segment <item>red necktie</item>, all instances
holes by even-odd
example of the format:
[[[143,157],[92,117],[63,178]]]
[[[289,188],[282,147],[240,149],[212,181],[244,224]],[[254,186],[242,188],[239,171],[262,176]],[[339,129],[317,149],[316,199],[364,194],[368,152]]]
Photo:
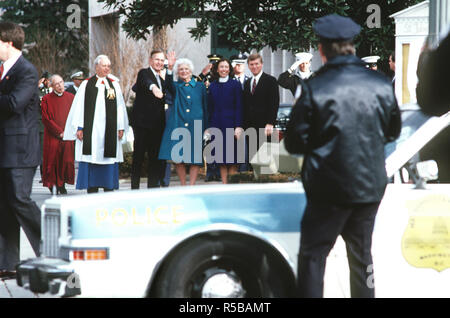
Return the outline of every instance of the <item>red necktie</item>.
[[[2,76],[4,71],[4,66],[5,65],[1,64],[0,69],[0,82],[2,80]]]
[[[253,95],[255,91],[256,87],[256,78],[254,78],[253,81],[251,93]]]

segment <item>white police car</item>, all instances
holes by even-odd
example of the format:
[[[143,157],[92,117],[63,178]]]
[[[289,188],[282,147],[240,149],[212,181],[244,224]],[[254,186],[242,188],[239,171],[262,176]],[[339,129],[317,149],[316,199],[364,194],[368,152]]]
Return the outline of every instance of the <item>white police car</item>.
[[[47,200],[42,208],[42,257],[25,261],[18,265],[17,284],[36,292],[48,292],[68,296],[80,295],[84,297],[285,297],[294,296],[300,224],[306,201],[301,182],[278,184],[220,185],[119,192],[68,197],[55,197]],[[373,240],[374,267],[373,280],[366,282],[375,286],[376,297],[439,296],[450,297],[450,265],[450,184],[424,184],[424,179],[432,179],[435,172],[432,164],[424,168],[419,164],[416,169],[421,173],[414,177],[419,188],[414,184],[389,184],[377,217]],[[401,139],[405,139],[386,160],[387,173],[392,177],[425,144],[449,123],[450,113],[438,118],[429,119],[417,130],[405,125]],[[325,282],[325,296],[348,296],[348,268],[346,269],[345,249],[338,243],[329,258]]]

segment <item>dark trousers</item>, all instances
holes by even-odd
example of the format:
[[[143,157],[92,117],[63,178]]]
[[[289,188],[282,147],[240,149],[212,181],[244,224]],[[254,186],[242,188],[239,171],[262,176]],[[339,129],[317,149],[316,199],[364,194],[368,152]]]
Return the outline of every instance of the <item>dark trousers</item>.
[[[163,131],[162,129],[150,129],[137,127],[133,128],[134,136],[134,147],[131,177],[131,185],[132,189],[139,189],[142,165],[144,161],[145,153],[147,153],[148,159],[147,173],[148,177],[147,188],[158,187],[164,176],[165,170],[165,161],[157,159],[158,157]]]
[[[37,167],[32,168],[0,168],[0,270],[14,270],[16,265],[20,260],[20,226],[24,230],[36,255],[39,256],[41,232],[41,215],[39,207],[31,199],[32,182]]]
[[[298,259],[298,284],[299,296],[312,298],[323,297],[323,284],[326,261],[327,256],[334,245],[338,236],[342,235],[345,242],[350,271],[351,297],[374,298],[372,259],[371,250],[373,229],[379,202],[366,204],[355,204],[343,206],[319,203],[308,203],[301,224],[300,252]]]

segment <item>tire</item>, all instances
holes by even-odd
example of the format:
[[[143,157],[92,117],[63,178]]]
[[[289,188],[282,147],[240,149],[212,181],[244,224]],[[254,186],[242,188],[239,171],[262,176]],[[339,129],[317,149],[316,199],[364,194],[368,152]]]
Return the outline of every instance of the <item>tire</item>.
[[[198,238],[192,240],[172,255],[168,263],[164,264],[156,280],[152,294],[156,297],[194,298],[209,297],[235,298],[240,297],[284,297],[276,291],[281,289],[278,285],[282,280],[269,272],[271,267],[262,251],[257,251],[257,247],[240,240],[225,238]],[[230,288],[224,288],[224,282],[227,287],[233,286],[233,292],[229,292]],[[214,293],[208,292],[211,286]]]

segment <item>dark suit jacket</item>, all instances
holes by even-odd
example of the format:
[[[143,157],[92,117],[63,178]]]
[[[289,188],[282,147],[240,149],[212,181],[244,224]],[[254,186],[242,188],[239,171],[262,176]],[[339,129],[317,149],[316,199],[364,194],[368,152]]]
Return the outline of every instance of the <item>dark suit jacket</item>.
[[[9,71],[0,83],[0,168],[19,168],[36,167],[41,163],[40,154],[39,127],[40,110],[38,84],[38,73],[35,67],[27,60],[22,55]]]
[[[150,85],[153,84],[157,85],[157,80],[151,69],[147,68],[148,69],[141,69],[138,74],[135,86],[136,92],[136,97],[131,115],[131,124],[133,128],[137,127],[144,128],[158,128],[162,130],[165,125],[165,111],[164,107],[165,103],[164,98],[160,99],[154,96],[153,92],[149,90]],[[161,78],[162,91],[165,92],[165,81]]]
[[[254,128],[264,128],[268,124],[275,125],[275,123],[279,106],[279,90],[276,78],[265,73],[262,73],[255,90],[255,92],[252,96],[250,89],[252,78],[246,81],[244,85],[243,97],[244,107],[244,124],[245,128],[253,127]]]

